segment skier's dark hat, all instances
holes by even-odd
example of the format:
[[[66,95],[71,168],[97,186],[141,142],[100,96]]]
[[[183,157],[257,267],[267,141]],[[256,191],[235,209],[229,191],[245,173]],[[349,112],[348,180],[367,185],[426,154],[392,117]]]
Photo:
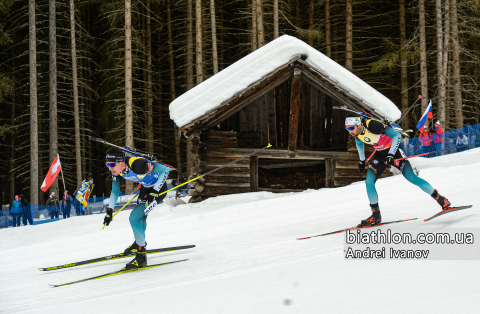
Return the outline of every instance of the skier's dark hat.
[[[123,162],[124,160],[124,153],[120,150],[115,150],[111,149],[113,150],[109,150],[106,155],[106,162],[109,163]]]

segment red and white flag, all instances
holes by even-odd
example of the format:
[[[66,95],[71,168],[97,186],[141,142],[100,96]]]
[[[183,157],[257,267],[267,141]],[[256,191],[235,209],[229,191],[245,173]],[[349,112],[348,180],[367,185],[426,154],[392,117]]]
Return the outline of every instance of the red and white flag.
[[[53,183],[62,169],[61,166],[60,162],[59,155],[57,154],[50,168],[42,185],[41,188],[42,191],[47,192],[50,187]]]

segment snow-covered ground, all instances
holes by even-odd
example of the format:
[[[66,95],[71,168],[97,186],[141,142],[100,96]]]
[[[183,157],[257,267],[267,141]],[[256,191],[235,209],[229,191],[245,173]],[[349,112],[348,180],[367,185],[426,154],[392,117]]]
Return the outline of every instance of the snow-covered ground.
[[[276,194],[261,192],[213,198],[199,204],[160,205],[148,217],[147,240],[149,248],[194,244],[197,248],[177,252],[149,255],[148,262],[152,264],[188,258],[185,262],[57,288],[49,286],[115,271],[124,266],[126,259],[49,272],[39,272],[37,267],[46,267],[120,252],[134,241],[126,212],[119,213],[108,227],[102,230],[103,216],[97,215],[76,217],[48,224],[0,230],[0,313],[270,313],[478,313],[480,308],[480,260],[344,260],[344,236],[340,234],[298,241],[297,237],[320,234],[354,225],[370,214],[364,183],[359,182],[343,188],[311,190],[300,193]],[[480,224],[480,148],[456,154],[428,159],[413,159],[412,163],[420,172],[420,176],[428,181],[456,205],[474,204],[473,208],[445,215],[427,223],[422,220],[439,211],[439,206],[426,194],[399,175],[379,180],[377,186],[384,221],[419,217],[416,221],[401,223],[395,227],[420,228],[433,232],[445,228],[478,228]]]

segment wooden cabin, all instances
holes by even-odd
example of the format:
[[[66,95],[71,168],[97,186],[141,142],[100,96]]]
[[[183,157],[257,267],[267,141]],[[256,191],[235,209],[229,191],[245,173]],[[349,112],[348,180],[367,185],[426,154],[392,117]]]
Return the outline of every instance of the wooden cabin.
[[[272,73],[253,83],[241,92],[223,102],[220,106],[195,120],[187,126],[180,126],[185,136],[193,138],[191,151],[194,157],[194,166],[191,178],[227,164],[228,166],[194,182],[196,188],[190,190],[191,202],[197,202],[213,196],[259,191],[284,192],[295,192],[310,189],[331,188],[344,186],[365,179],[366,174],[358,171],[359,159],[354,140],[344,128],[345,117],[356,115],[334,107],[345,106],[356,111],[365,111],[362,101],[352,96],[349,91],[340,87],[305,61],[303,55],[297,55]],[[235,163],[231,162],[270,144],[273,146]],[[367,158],[373,151],[370,145],[365,145]],[[383,176],[392,175],[387,170]]]

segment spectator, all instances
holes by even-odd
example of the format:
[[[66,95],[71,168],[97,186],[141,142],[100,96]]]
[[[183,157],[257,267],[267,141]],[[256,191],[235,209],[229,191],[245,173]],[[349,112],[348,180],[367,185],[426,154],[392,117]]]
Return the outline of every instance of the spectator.
[[[431,151],[431,134],[432,133],[428,132],[428,127],[425,125],[423,129],[420,134],[419,141],[421,142],[422,146],[422,153],[432,152]]]
[[[442,128],[439,120],[437,120],[435,124],[435,132],[433,136],[434,142],[434,146],[435,146],[434,150],[437,151],[441,150],[442,149],[443,135],[443,128]],[[438,152],[440,153],[436,153],[436,156],[441,156],[442,154],[442,152]]]
[[[58,218],[58,207],[59,202],[56,196],[55,192],[52,192],[49,198],[46,203],[46,205],[51,205],[48,210],[49,210],[49,212],[51,219]]]
[[[23,223],[26,227],[28,221],[31,224],[29,225],[33,225],[32,214],[31,210],[31,206],[29,206],[29,203],[25,196],[23,194],[19,194],[20,200],[21,200],[21,204],[23,211]]]
[[[65,191],[62,203],[62,208],[63,218],[70,218],[71,207],[72,205],[73,199],[68,193],[68,191]]]
[[[459,132],[456,141],[456,145],[457,147],[460,146],[467,145],[469,144],[468,139],[468,138],[463,132]],[[469,148],[468,147],[468,146],[465,147],[457,148],[457,153],[458,152],[463,151]]]
[[[85,182],[84,180],[78,190],[77,194],[75,196],[76,200],[81,203],[82,207],[81,209],[82,213],[82,215],[86,215],[87,213],[88,200],[90,196],[90,192],[91,192],[94,186],[94,181],[92,177],[89,177]]]
[[[11,212],[11,214],[13,218],[13,227],[21,226],[20,225],[20,218],[22,214],[21,202],[20,199],[19,195],[17,195],[16,194],[15,199],[12,203]]]

